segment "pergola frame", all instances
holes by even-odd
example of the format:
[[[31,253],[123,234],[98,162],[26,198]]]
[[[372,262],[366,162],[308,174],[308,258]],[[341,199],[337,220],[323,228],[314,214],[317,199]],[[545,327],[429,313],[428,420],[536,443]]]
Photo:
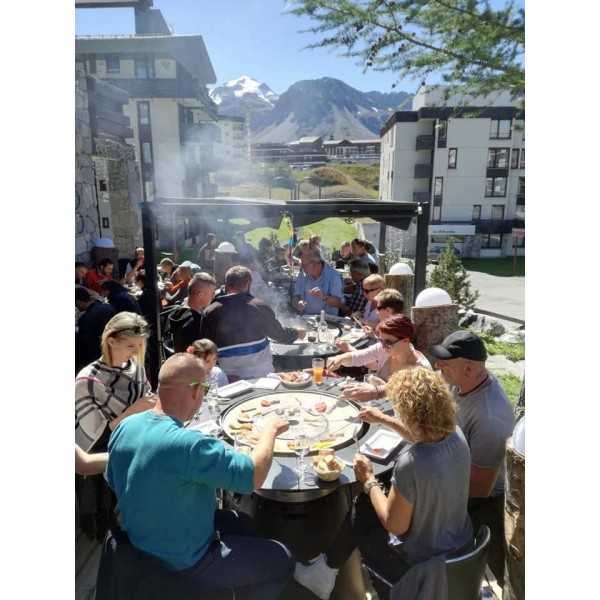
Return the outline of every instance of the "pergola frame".
[[[305,226],[323,219],[335,217],[347,219],[370,218],[380,223],[383,233],[386,225],[406,230],[414,217],[417,225],[414,290],[415,297],[425,287],[430,207],[429,202],[406,202],[357,199],[317,199],[287,200],[222,197],[209,198],[157,198],[154,202],[142,202],[142,223],[145,257],[146,285],[153,295],[154,317],[150,325],[155,333],[149,341],[149,364],[151,380],[156,378],[160,364],[160,345],[161,341],[155,234],[157,220],[171,222],[179,218],[192,217],[210,222],[214,220],[245,219],[256,223],[255,227],[266,226],[277,228],[283,217],[287,215],[291,216],[294,226]],[[385,250],[384,235],[379,250]]]

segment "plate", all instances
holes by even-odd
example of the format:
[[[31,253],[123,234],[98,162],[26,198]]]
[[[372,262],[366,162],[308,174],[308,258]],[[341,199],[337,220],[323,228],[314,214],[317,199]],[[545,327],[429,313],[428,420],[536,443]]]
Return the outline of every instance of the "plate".
[[[360,445],[360,452],[369,457],[381,460],[387,460],[397,447],[402,443],[403,439],[399,434],[389,430],[381,429],[374,434]]]
[[[310,386],[312,382],[312,378],[310,374],[302,372],[303,378],[299,381],[292,382],[290,381],[286,381],[281,377],[281,383],[285,388],[292,389],[302,389]]]
[[[217,388],[216,392],[219,397],[232,398],[236,396],[240,395],[252,390],[253,386],[249,382],[244,380],[241,380],[236,382]]]

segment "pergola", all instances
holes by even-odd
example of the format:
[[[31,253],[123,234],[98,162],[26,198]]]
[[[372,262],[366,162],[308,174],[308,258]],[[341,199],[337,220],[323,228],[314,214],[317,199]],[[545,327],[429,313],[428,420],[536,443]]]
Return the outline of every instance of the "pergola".
[[[301,227],[332,217],[347,219],[369,218],[385,226],[407,230],[412,220],[416,219],[417,230],[414,289],[415,297],[425,286],[430,205],[426,202],[406,202],[357,199],[314,199],[288,200],[224,197],[210,198],[158,198],[151,202],[142,203],[142,218],[146,271],[146,285],[155,295],[153,305],[157,308],[151,326],[156,333],[150,341],[149,353],[151,376],[158,372],[161,340],[157,283],[155,231],[156,221],[173,222],[180,218],[191,218],[212,223],[234,219],[243,219],[249,223],[243,228],[268,227],[277,228],[284,216],[290,216],[295,227]],[[380,251],[385,251],[385,235],[380,237]]]

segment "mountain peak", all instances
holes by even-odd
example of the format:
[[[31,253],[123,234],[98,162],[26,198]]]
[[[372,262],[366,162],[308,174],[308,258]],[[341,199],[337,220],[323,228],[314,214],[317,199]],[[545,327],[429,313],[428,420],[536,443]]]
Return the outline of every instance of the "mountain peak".
[[[219,107],[221,113],[238,116],[242,116],[247,113],[259,110],[272,109],[278,99],[278,95],[267,85],[247,75],[240,76],[210,90],[209,94],[211,98]]]

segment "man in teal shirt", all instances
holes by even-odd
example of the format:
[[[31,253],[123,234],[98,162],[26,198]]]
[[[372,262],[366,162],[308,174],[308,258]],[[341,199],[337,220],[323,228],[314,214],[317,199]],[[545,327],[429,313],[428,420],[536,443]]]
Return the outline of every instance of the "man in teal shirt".
[[[259,441],[250,455],[235,452],[219,440],[184,428],[183,423],[191,418],[202,405],[205,373],[203,362],[190,354],[179,353],[168,359],[163,365],[159,374],[158,398],[155,408],[122,421],[112,434],[109,443],[108,483],[115,492],[124,529],[135,547],[164,561],[167,566],[198,582],[199,588],[235,588],[245,599],[269,599],[278,597],[293,573],[293,560],[285,547],[277,541],[242,535],[248,529],[244,517],[227,511],[216,511],[215,491],[219,488],[247,494],[263,484],[271,464],[275,437],[289,427],[285,420],[275,417],[264,430]]]

